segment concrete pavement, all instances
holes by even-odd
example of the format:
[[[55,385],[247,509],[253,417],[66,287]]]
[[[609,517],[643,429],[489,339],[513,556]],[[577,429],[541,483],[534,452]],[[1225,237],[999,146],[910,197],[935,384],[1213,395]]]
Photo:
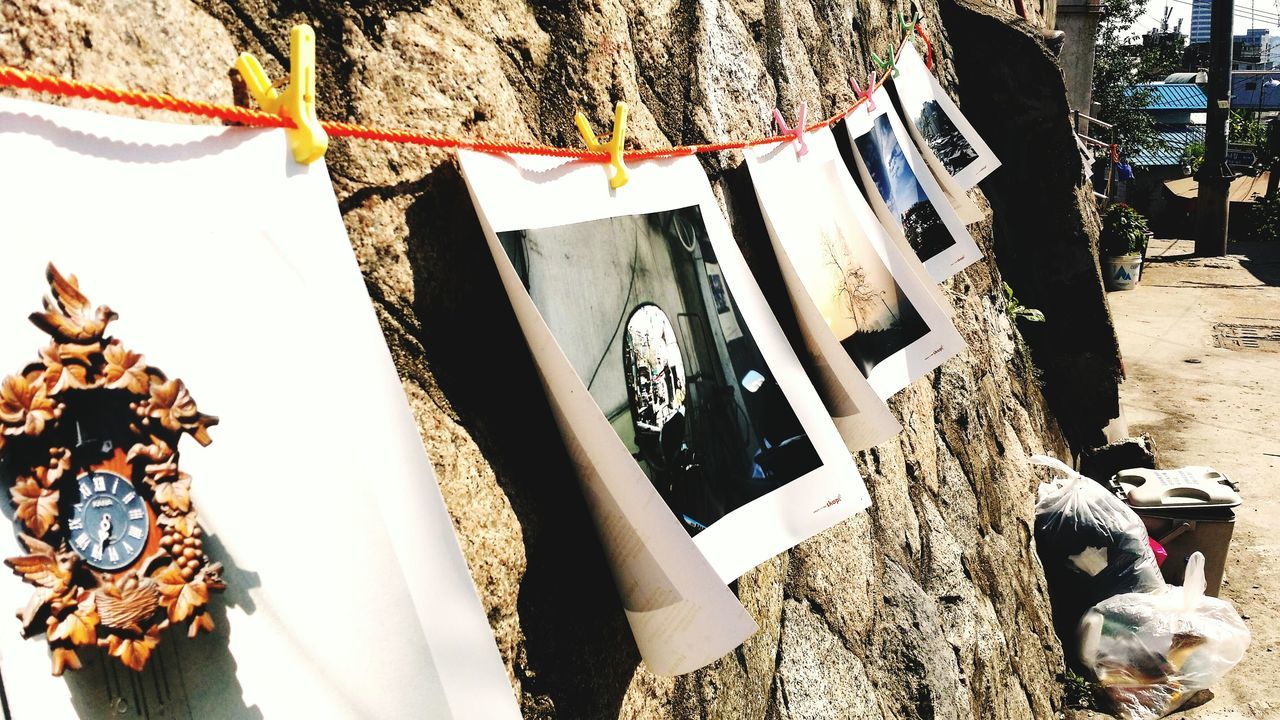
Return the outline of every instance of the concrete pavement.
[[[1238,481],[1245,503],[1239,510],[1221,596],[1235,603],[1254,636],[1244,661],[1213,689],[1214,699],[1171,717],[1205,719],[1280,718],[1280,407],[1280,243],[1234,243],[1227,258],[1193,258],[1190,241],[1153,241],[1138,289],[1108,294],[1124,359],[1127,379],[1122,387],[1122,407],[1132,435],[1147,431],[1156,439],[1161,467],[1210,465]]]

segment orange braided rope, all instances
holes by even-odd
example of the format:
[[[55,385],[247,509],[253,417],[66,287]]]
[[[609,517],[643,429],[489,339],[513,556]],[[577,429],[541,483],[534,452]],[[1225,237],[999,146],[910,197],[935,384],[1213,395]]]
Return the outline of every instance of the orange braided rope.
[[[46,94],[88,99],[209,118],[255,127],[292,128],[297,126],[290,118],[242,107],[221,105],[166,95],[121,89],[62,77],[26,71],[10,66],[0,66],[0,87],[11,87]],[[330,136],[409,144],[446,149],[466,149],[489,153],[535,155],[607,162],[610,156],[605,152],[504,141],[471,140],[442,135],[373,127],[347,122],[324,121],[320,124]],[[624,152],[625,159],[640,160],[690,155],[744,148],[790,140],[793,136],[770,136],[755,139]],[[866,101],[861,99],[832,117],[807,125],[806,131],[827,127],[848,115]],[[883,86],[889,77],[888,72],[873,85],[872,91]],[[909,41],[911,35],[903,35],[898,51]]]

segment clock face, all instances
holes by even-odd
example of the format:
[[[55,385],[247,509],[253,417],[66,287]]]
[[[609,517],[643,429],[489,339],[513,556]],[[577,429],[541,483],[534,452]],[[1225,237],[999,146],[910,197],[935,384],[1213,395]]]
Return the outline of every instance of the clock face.
[[[105,571],[123,569],[137,559],[145,548],[149,527],[149,521],[145,500],[138,495],[130,481],[114,473],[100,470],[86,473],[76,478],[81,500],[74,507],[68,526],[71,545],[88,564],[96,569]]]

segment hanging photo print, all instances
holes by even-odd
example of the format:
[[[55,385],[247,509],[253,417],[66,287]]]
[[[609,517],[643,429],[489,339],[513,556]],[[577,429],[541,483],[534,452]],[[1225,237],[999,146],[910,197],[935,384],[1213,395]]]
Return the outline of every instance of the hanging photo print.
[[[959,219],[967,226],[985,219],[985,214],[973,199],[938,165],[932,159],[929,155],[925,154],[926,162],[933,177],[941,188],[948,203]]]
[[[904,46],[896,66],[898,72],[891,82],[904,111],[908,130],[926,158],[931,158],[942,173],[955,180],[955,187],[962,192],[971,188],[1000,166],[999,161],[926,66],[913,46],[909,43]]]
[[[748,149],[747,164],[800,325],[811,345],[823,353],[829,367],[842,373],[848,387],[864,377],[884,400],[965,348],[963,340],[933,292],[934,284],[914,254],[907,255],[885,232],[849,174],[830,129],[824,128],[806,134],[809,152],[798,159],[788,143]]]
[[[982,221],[985,217],[985,213],[971,197],[967,191],[949,174],[928,146],[917,133],[909,132],[918,152],[925,161],[931,175],[941,189],[945,198],[955,214],[966,226]],[[911,126],[909,122],[903,124],[911,131]]]
[[[937,282],[945,280],[979,259],[982,254],[961,219],[957,216],[900,122],[887,93],[881,88],[873,94],[874,110],[867,105],[861,106],[848,115],[844,121],[852,146],[853,159],[869,201],[885,228],[905,241]]]
[[[740,641],[751,624],[722,585],[705,600],[707,580],[731,581],[751,568],[866,507],[870,503],[857,468],[745,264],[696,157],[645,162],[629,169],[630,182],[617,192],[608,189],[605,166],[593,163],[556,164],[543,158],[503,157],[461,152],[461,164],[503,280],[584,483],[645,659],[672,654],[667,645],[705,634],[710,638],[682,651],[688,670],[717,658]],[[634,608],[628,593],[650,591],[655,570],[669,575],[670,599],[690,607],[671,610],[697,625],[653,639],[637,623],[657,622]]]
[[[0,237],[5,238],[0,278],[0,473],[15,531],[0,534],[0,554],[14,573],[0,577],[0,608],[25,611],[0,618],[0,660],[7,710],[14,717],[220,717],[519,718],[518,707],[352,251],[323,161],[304,167],[293,162],[285,131],[148,122],[0,98]]]

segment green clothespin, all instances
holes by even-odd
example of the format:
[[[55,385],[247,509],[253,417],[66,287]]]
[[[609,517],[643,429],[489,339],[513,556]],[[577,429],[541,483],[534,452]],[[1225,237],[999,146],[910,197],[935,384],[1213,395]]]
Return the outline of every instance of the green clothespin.
[[[898,10],[897,15],[900,27],[904,34],[909,34],[913,32],[918,24],[924,20],[922,14],[917,12],[911,23],[906,23],[904,14]]]
[[[900,73],[896,65],[895,49],[890,45],[889,54],[889,61],[886,62],[873,52],[871,54],[871,58],[878,68],[883,72],[887,72],[891,71],[891,77],[897,78]]]

